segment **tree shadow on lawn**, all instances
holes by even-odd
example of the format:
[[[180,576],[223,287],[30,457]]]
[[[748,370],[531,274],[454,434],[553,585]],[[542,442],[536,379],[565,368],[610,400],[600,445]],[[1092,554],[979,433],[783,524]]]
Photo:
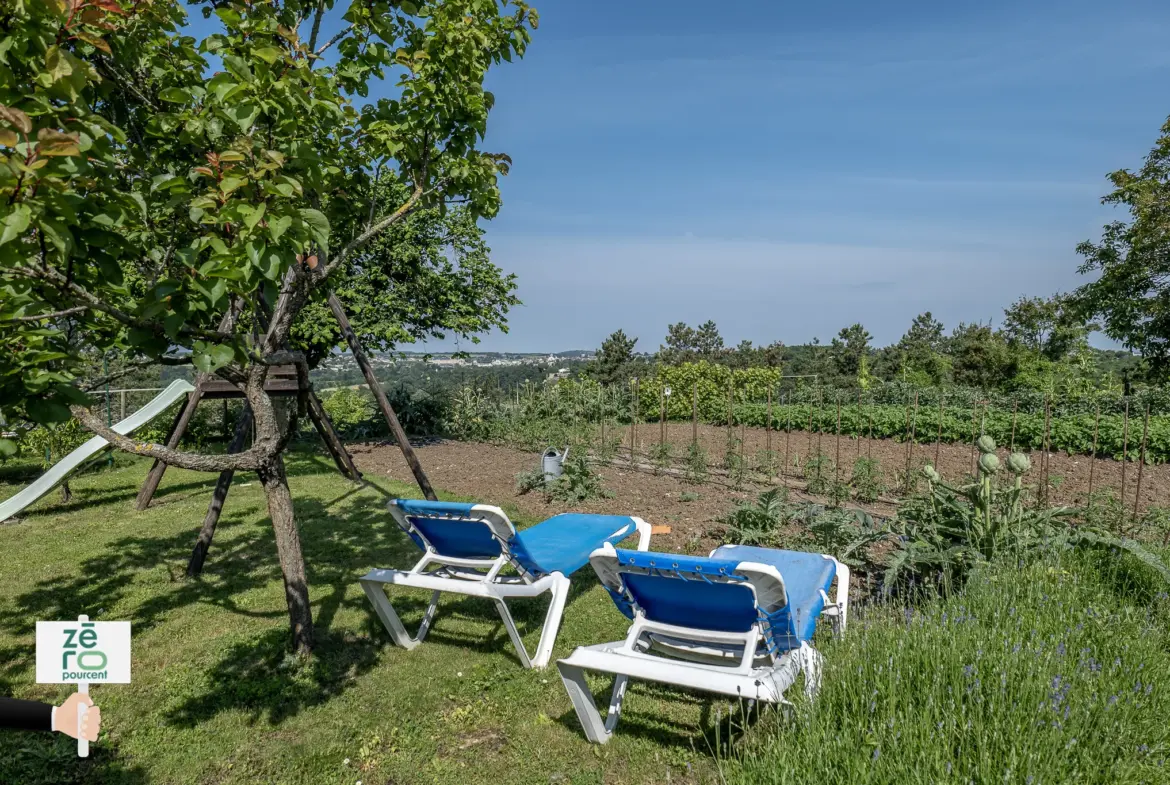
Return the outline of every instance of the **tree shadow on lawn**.
[[[167,621],[175,610],[194,604],[212,605],[235,615],[272,620],[272,628],[257,638],[232,645],[206,671],[210,682],[205,692],[181,705],[167,718],[176,725],[189,726],[228,710],[242,710],[273,724],[329,700],[378,663],[379,653],[393,645],[356,581],[372,567],[407,568],[419,558],[416,546],[397,529],[381,501],[356,495],[369,486],[354,486],[328,501],[293,495],[313,601],[317,646],[313,657],[304,663],[288,656],[287,610],[278,598],[281,579],[270,519],[251,520],[262,513],[257,503],[232,507],[230,495],[202,576],[188,580],[184,572],[197,532],[198,520],[184,531],[164,536],[131,536],[112,542],[98,555],[83,560],[72,572],[43,580],[0,607],[0,631],[30,638],[37,620],[76,618],[82,612],[100,620],[104,609],[118,606],[118,618],[131,620],[136,637]],[[444,615],[497,622],[488,640],[437,630],[427,641],[475,648],[486,653],[502,653],[516,661],[510,642],[490,602],[468,597],[441,605],[438,628]],[[32,642],[3,653],[9,666],[0,671],[0,682],[26,681],[33,664]],[[531,600],[510,603],[520,631],[527,637],[542,626],[548,602]],[[395,604],[408,625],[423,615],[429,593],[396,593]],[[344,606],[364,614],[360,631],[330,630],[333,620]],[[265,609],[242,608],[237,597],[268,588],[271,600]],[[581,571],[572,582],[570,602],[592,587]],[[150,592],[141,590],[153,580]]]
[[[746,729],[758,722],[762,703],[749,709],[746,703],[722,696],[631,679],[615,733],[648,740],[659,746],[684,748],[711,757],[726,757],[734,753],[734,746]],[[698,724],[677,721],[664,713],[662,704],[699,706],[700,714]],[[584,738],[584,732],[575,711],[571,708],[556,719],[561,725]],[[611,693],[612,681],[608,680],[594,693],[599,710],[604,711]],[[653,699],[658,705],[640,706],[644,699]]]
[[[15,785],[135,785],[147,785],[150,779],[146,770],[123,760],[116,743],[104,737],[90,748],[90,758],[78,758],[76,741],[59,733],[7,731],[0,735],[0,782]]]

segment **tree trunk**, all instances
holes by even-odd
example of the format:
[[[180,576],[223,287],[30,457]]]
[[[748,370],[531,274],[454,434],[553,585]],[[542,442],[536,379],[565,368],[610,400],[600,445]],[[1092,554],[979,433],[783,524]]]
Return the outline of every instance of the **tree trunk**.
[[[293,650],[301,654],[311,653],[314,641],[312,617],[307,579],[299,534],[294,515],[293,504],[282,457],[278,454],[258,470],[258,475],[266,494],[269,514],[272,521],[279,560],[283,578],[291,628]]]
[[[426,499],[436,501],[437,497],[402,427],[381,386],[375,378],[372,367],[349,321],[342,304],[334,292],[329,292],[328,305],[337,321],[355,359],[362,371],[367,383],[374,395],[379,407],[387,421],[405,459]]]
[[[187,568],[186,573],[188,577],[197,577],[201,572],[234,475],[234,470],[224,470],[220,475]],[[252,420],[250,408],[246,404],[236,424],[232,440],[228,448],[229,453],[240,452],[251,426]]]

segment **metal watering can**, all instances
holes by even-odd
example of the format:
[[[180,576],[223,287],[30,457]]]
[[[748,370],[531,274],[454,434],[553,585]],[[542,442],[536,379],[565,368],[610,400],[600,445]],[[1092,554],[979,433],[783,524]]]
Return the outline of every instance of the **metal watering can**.
[[[567,457],[569,449],[568,445],[561,453],[551,446],[545,452],[542,457],[542,468],[544,476],[544,480],[546,484],[552,482],[557,478],[561,476],[563,471],[563,464]]]

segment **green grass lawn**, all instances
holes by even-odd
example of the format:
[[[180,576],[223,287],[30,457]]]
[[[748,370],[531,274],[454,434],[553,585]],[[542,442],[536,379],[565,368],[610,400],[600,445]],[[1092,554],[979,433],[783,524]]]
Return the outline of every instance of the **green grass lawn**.
[[[0,525],[0,694],[60,703],[70,689],[34,683],[34,621],[72,619],[85,612],[95,619],[133,622],[133,684],[92,687],[92,695],[103,711],[103,731],[88,760],[77,760],[73,741],[57,734],[7,732],[0,736],[0,783],[285,783],[389,785],[436,782],[585,783],[697,782],[715,773],[711,750],[718,734],[710,706],[698,699],[644,685],[632,689],[618,737],[603,748],[585,742],[555,668],[535,672],[521,668],[491,604],[457,597],[444,601],[428,641],[411,653],[394,647],[369,608],[356,579],[371,567],[408,567],[418,554],[383,509],[387,497],[417,495],[417,489],[370,477],[375,487],[359,488],[342,480],[325,457],[300,452],[290,459],[289,470],[310,578],[318,647],[308,663],[287,657],[287,620],[280,577],[262,490],[253,477],[237,476],[202,579],[185,579],[185,565],[207,505],[215,477],[171,469],[149,511],[136,514],[132,503],[148,464],[122,456],[114,468],[72,478],[73,501],[62,505],[54,492],[16,522]],[[565,656],[574,646],[620,638],[627,625],[589,570],[577,573],[554,656]],[[532,601],[518,618],[534,648],[545,601]],[[405,593],[404,622],[421,618],[425,594]],[[0,486],[0,499],[20,488],[12,482]]]
[[[619,783],[724,781],[740,785],[975,784],[1170,783],[1170,597],[1136,563],[1116,554],[1049,554],[1038,563],[1002,565],[977,572],[962,593],[908,607],[885,604],[856,609],[844,640],[817,640],[825,656],[824,686],[816,701],[771,711],[728,747],[729,717],[743,718],[739,708],[643,684],[633,684],[615,739],[601,748],[585,742],[555,670],[522,670],[488,602],[447,599],[427,642],[411,653],[393,648],[355,580],[372,566],[408,566],[417,553],[384,512],[385,498],[415,491],[371,476],[373,488],[349,485],[318,455],[297,452],[289,464],[311,584],[319,648],[309,662],[288,657],[283,592],[260,487],[246,476],[236,480],[203,578],[186,580],[185,566],[214,478],[170,470],[152,509],[137,515],[132,503],[147,464],[122,456],[114,469],[74,477],[72,502],[45,499],[19,523],[0,525],[0,694],[60,702],[68,689],[34,684],[33,627],[37,619],[130,619],[134,624],[134,683],[93,688],[103,712],[103,735],[86,762],[77,760],[73,741],[46,733],[0,734],[0,783],[286,783],[392,785],[415,783]],[[556,651],[621,637],[627,626],[589,570],[577,574]],[[533,602],[518,618],[534,647],[545,604]],[[425,594],[408,594],[397,602],[408,624],[421,616]],[[12,469],[0,498],[29,478]]]

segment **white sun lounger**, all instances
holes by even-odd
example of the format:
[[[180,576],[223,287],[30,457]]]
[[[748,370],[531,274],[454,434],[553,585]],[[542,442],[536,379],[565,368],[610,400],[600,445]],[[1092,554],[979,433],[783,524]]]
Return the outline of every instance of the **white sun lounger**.
[[[744,546],[722,546],[706,558],[651,552],[616,550],[608,544],[591,554],[590,562],[620,610],[633,620],[625,640],[578,648],[556,664],[588,741],[605,744],[617,726],[628,680],[635,678],[753,701],[784,703],[784,693],[803,671],[805,691],[811,696],[819,685],[820,655],[810,644],[818,616],[830,616],[838,633],[844,630],[848,608],[849,568],[831,556]],[[586,670],[615,676],[607,716],[603,719],[585,679]],[[833,601],[828,593],[835,578],[837,586]]]
[[[570,513],[557,515],[518,533],[506,515],[499,507],[461,503],[395,499],[387,505],[395,521],[425,553],[410,570],[373,569],[359,581],[394,642],[409,650],[421,643],[430,628],[442,591],[492,599],[525,668],[544,668],[549,662],[568,593],[570,575],[588,563],[590,553],[604,544],[617,543],[637,533],[639,552],[649,547],[650,525],[636,517]],[[505,599],[534,597],[550,591],[551,600],[535,655],[529,656],[506,604]],[[385,585],[426,589],[434,592],[416,635],[410,636],[386,596]],[[508,567],[516,574],[500,574]]]

